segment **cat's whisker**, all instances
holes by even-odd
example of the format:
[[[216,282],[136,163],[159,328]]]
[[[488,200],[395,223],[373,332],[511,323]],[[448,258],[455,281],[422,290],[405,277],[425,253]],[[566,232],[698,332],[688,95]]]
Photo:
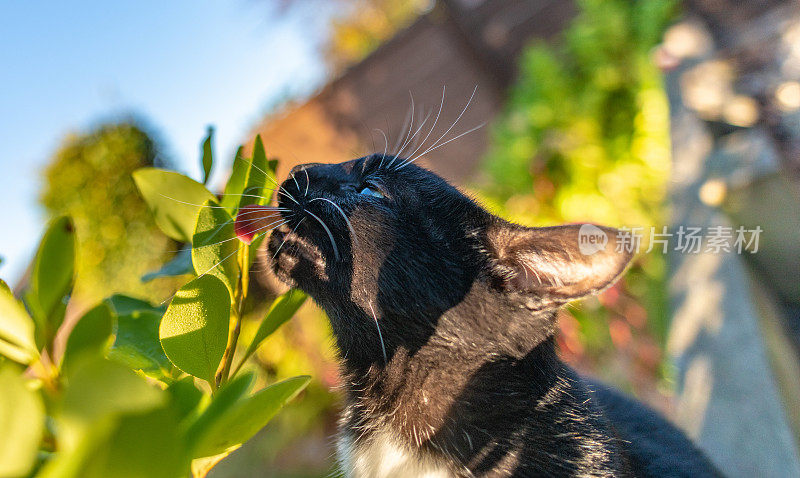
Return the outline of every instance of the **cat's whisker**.
[[[250,192],[257,193],[261,190],[269,191],[274,193],[278,188],[271,188],[264,185],[262,186],[252,186],[247,188],[238,194],[232,193],[219,195],[222,196],[232,196],[249,197],[253,197],[263,199],[268,203],[272,201],[272,195],[268,197],[258,194],[249,194]]]
[[[287,247],[294,247],[289,251],[295,251],[288,254],[292,255],[300,249],[297,244],[289,243]],[[260,272],[265,270],[269,270],[269,266],[265,264],[263,270],[250,269],[254,272]],[[305,218],[303,216],[292,231],[292,232],[296,231],[300,224]],[[281,226],[280,224],[274,227],[273,230]],[[273,258],[277,257],[277,250],[276,254]],[[283,244],[280,246],[283,247]]]
[[[214,237],[226,226],[231,223],[235,221],[235,218],[233,218],[216,227],[216,230],[212,234],[209,239]],[[182,252],[191,251],[193,247],[205,247],[203,246],[192,246],[190,243],[189,247],[182,248],[175,250],[167,251],[170,252],[177,253]]]
[[[223,209],[228,209],[224,207],[219,205],[209,205],[192,203],[168,196],[162,193],[158,193],[163,197],[174,201],[183,204],[198,207],[204,208]]]
[[[260,214],[264,214],[264,210],[259,209],[255,210],[246,211],[238,213],[234,219],[234,222],[237,218],[241,218]],[[273,213],[288,213],[292,210],[282,209],[281,210],[268,208],[265,207],[268,212]]]
[[[409,146],[413,144],[414,140],[418,134],[425,125],[433,112],[431,110],[426,116],[418,127],[408,139],[406,143],[404,143],[400,150],[395,155],[400,156],[405,148]]]
[[[371,302],[369,305],[378,333],[378,335],[380,342],[383,356],[384,360],[384,365],[388,365],[388,359],[384,342],[378,320]]]
[[[411,152],[408,156],[412,157],[416,154],[418,150],[422,148],[434,130],[437,124],[440,117],[445,99],[446,86],[443,86],[443,91],[439,109],[436,116],[433,124],[429,131],[423,140],[418,147]]]
[[[336,244],[335,239],[332,233],[326,224],[317,216],[308,210],[304,210],[305,214],[306,213],[319,222],[327,234],[330,240],[336,260],[341,260],[341,257],[339,253],[338,248]]]
[[[382,168],[383,162],[384,159],[388,151],[388,138],[386,134],[383,130],[377,128],[372,131],[378,131],[383,135],[385,142],[384,152],[383,153],[379,164],[378,169]]]
[[[423,122],[414,134],[413,140],[409,145],[409,149],[412,150],[418,148],[421,143],[419,137],[417,136],[426,124],[433,113],[433,108],[428,113],[426,117]]]
[[[409,89],[409,93],[411,100],[410,121],[408,129],[404,136],[406,137],[402,144],[404,145],[411,133],[413,129],[414,119],[415,106],[414,102],[413,95]],[[388,163],[390,168],[393,163],[397,156],[397,155]],[[399,147],[395,146],[394,150],[397,151]],[[402,136],[402,130],[401,133]]]
[[[258,213],[263,214],[263,211],[248,211],[243,213],[237,214],[237,216],[226,221],[217,227],[207,240],[211,240],[224,229],[224,227],[234,222],[239,218]],[[190,251],[193,248],[205,247],[226,242],[236,238],[234,237],[220,242],[218,243],[195,245],[188,247],[170,251],[174,253]],[[181,203],[194,206],[218,209],[226,209],[221,206],[201,205],[178,200],[162,194],[162,196]],[[269,210],[277,212],[292,212],[288,209],[266,206],[263,207]],[[261,196],[253,196],[257,198]],[[255,222],[256,220],[251,221]]]
[[[394,151],[398,150],[400,145],[403,141],[406,135],[406,129],[411,121],[411,117],[413,114],[413,95],[412,98],[412,108],[408,110],[397,140],[393,148]]]
[[[284,193],[286,197],[294,202],[299,206],[300,205],[298,201],[281,186],[283,185],[278,184],[272,176],[262,169],[255,164],[251,162],[250,164],[263,174],[265,178],[266,178],[273,182],[277,186],[277,190],[278,194]],[[244,160],[244,158],[238,157],[234,159],[240,159]]]
[[[265,230],[269,229],[269,231],[273,230],[289,222],[288,218],[283,220],[275,221],[270,223],[255,230],[254,232],[254,236],[259,234],[263,234]]]
[[[174,201],[183,204],[203,208],[224,209],[228,210],[225,207],[217,205],[210,205],[198,204],[180,200],[160,193],[159,194],[163,197]],[[273,206],[263,206],[266,208],[277,211],[285,212],[289,212],[290,210],[286,208],[282,208]],[[227,196],[247,196],[265,199],[263,196],[243,194],[227,194]],[[221,195],[226,197],[226,194]]]
[[[277,255],[285,243],[288,238],[289,235],[286,235],[274,254],[272,258],[274,260]],[[300,219],[300,220],[291,231],[290,235],[291,234],[292,234],[296,231],[299,226],[305,219],[305,217],[304,217]]]
[[[344,220],[350,232],[353,243],[354,243],[357,247],[358,243],[355,232],[352,226],[351,222],[341,207],[334,202],[329,199],[323,197],[319,197],[310,200],[309,202],[320,200],[329,203],[340,213]]]
[[[456,140],[485,126],[487,123],[482,123],[474,127],[434,147],[428,149],[414,158],[405,162],[401,166],[396,169],[399,170],[403,167],[414,162],[420,157],[424,156],[426,154],[446,145],[451,142]]]
[[[308,168],[304,168],[303,170],[305,173],[307,178],[306,187],[304,195],[304,198],[308,196],[308,192],[310,184],[310,177],[308,172]]]
[[[237,219],[233,218],[229,220],[224,222],[224,223],[217,227],[215,231],[209,236],[208,240],[212,239],[223,230],[224,227],[232,223]],[[208,244],[201,245],[197,245],[193,244],[189,249],[191,249],[200,247],[204,247]]]
[[[238,247],[237,249],[206,270],[206,271],[199,275],[198,275],[196,279],[202,277],[207,274],[214,269],[238,252]],[[160,306],[165,304],[173,299],[176,295],[178,291],[174,293],[159,304]]]
[[[261,189],[270,191],[274,192],[278,190],[278,188],[272,187],[267,187],[267,185],[263,185],[261,186],[252,186],[244,190],[243,192],[245,192],[253,190],[257,190]]]
[[[198,275],[195,279],[202,277],[207,274],[226,261],[239,251],[238,247],[236,250],[226,256],[218,262],[209,268],[201,274]],[[177,291],[169,297],[158,304],[163,305],[170,301],[174,298],[177,293]],[[270,229],[274,229],[288,222],[288,220],[284,220]],[[270,227],[272,225],[268,225],[258,229],[257,231],[261,231]],[[238,239],[236,238],[231,238],[219,243],[230,241],[229,240]],[[204,247],[210,245],[199,246]]]
[[[375,143],[374,134],[372,133],[376,130],[372,129],[370,131],[366,124],[363,120],[359,120],[359,121],[364,129],[365,130],[369,130],[370,140],[371,140],[372,146],[372,151],[375,151],[376,147]]]
[[[222,194],[218,195],[221,197],[232,196],[245,197],[249,197],[266,200],[268,201],[271,199],[264,196],[253,194],[247,194],[243,193],[237,194],[233,193],[230,193],[226,194]],[[282,210],[286,210],[288,211],[289,210],[285,208],[281,208]],[[272,206],[264,206],[267,207],[274,207]],[[270,188],[263,188],[265,189],[269,189]]]
[[[264,221],[264,218],[260,217],[255,217],[257,218],[251,218],[244,220],[239,221],[239,225],[240,224],[247,226],[258,223]]]
[[[289,199],[299,206],[300,206],[300,204],[292,195],[287,192],[282,191],[284,190],[280,190],[279,189],[278,194],[282,194]]]
[[[274,227],[278,227],[282,224],[289,221],[286,219],[280,219],[272,222],[255,230],[253,234],[254,236],[258,234],[265,229],[272,227],[274,224]],[[214,243],[205,244],[197,245],[193,245],[194,249],[219,245],[230,241],[240,239],[236,236]],[[251,221],[256,223],[256,220]]]
[[[451,125],[434,143],[431,147],[427,149],[421,154],[416,157],[418,157],[423,155],[431,151],[431,148],[436,147],[443,138],[456,126],[467,110],[471,103],[474,97],[477,90],[477,86],[476,84],[471,95],[464,107],[456,119]],[[400,164],[397,168],[398,169],[404,165],[410,163],[417,158],[406,160],[406,161]]]
[[[399,148],[397,147],[394,148],[395,151],[400,151],[405,148],[405,146],[410,136],[413,129],[414,121],[414,109],[413,98],[412,100],[412,108],[411,119],[409,127]],[[389,165],[390,167],[393,162],[397,155],[390,161]]]
[[[270,270],[269,264],[262,260],[263,268],[251,268],[251,272],[256,273],[265,271]],[[274,260],[280,250],[287,242],[288,235],[284,239],[279,247],[276,251],[271,260]],[[292,230],[293,234],[299,226],[303,221],[306,217],[302,217],[296,226]],[[294,252],[298,249],[297,245],[289,243],[289,247],[294,246]],[[280,226],[282,225],[277,225],[273,230]],[[290,251],[290,256],[292,253]]]
[[[388,118],[388,115],[384,115],[385,122],[386,126],[386,133],[387,137],[391,137],[391,129]],[[383,167],[383,162],[388,152],[388,140],[385,146],[384,153],[381,159],[381,161],[379,165],[379,169]]]

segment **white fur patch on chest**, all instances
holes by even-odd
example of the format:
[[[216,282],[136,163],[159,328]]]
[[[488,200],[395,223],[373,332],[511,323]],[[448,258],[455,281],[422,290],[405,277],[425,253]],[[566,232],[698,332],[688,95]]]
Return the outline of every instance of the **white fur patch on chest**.
[[[421,458],[405,449],[395,438],[385,433],[378,433],[356,445],[352,437],[346,433],[341,435],[337,444],[337,449],[341,465],[347,478],[448,478],[453,476],[447,468],[432,458]]]

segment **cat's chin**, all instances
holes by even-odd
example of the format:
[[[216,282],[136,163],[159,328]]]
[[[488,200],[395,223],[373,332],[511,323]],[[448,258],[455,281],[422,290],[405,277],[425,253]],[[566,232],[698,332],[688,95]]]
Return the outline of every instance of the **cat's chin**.
[[[320,251],[307,240],[294,232],[286,226],[282,226],[273,230],[268,241],[267,252],[272,259],[272,268],[277,278],[289,286],[303,289],[304,282],[316,279],[328,280],[325,271],[325,262]]]

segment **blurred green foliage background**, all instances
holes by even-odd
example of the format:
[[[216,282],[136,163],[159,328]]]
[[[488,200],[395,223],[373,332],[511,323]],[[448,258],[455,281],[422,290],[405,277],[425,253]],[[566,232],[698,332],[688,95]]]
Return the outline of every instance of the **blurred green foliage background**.
[[[424,11],[431,8],[433,3],[429,0],[338,0],[340,13],[331,20],[331,31],[329,39],[325,46],[327,60],[333,72],[338,72],[364,58],[397,31],[406,26]]]
[[[532,44],[520,59],[519,76],[499,120],[492,127],[492,147],[485,160],[486,179],[472,188],[487,207],[511,220],[532,226],[584,221],[620,226],[640,226],[645,234],[666,221],[665,197],[669,172],[668,111],[659,73],[651,60],[651,52],[677,8],[673,0],[581,0],[577,17],[554,44]],[[177,278],[160,278],[145,284],[140,278],[172,257],[180,245],[158,231],[129,174],[142,166],[169,166],[154,135],[135,120],[106,123],[88,132],[66,137],[44,174],[41,200],[49,215],[69,214],[74,218],[79,238],[76,295],[86,305],[117,292],[161,300],[181,283]],[[307,374],[315,377],[302,398],[277,417],[267,429],[215,469],[211,476],[326,476],[333,468],[331,441],[335,428],[338,378],[328,322],[317,308],[306,304],[297,318],[279,329],[256,355],[268,378]],[[560,346],[566,359],[582,370],[595,372],[654,403],[664,394],[662,353],[667,321],[664,255],[660,254],[642,254],[623,282],[596,298],[568,308],[561,316]],[[334,72],[360,59],[430,6],[429,1],[341,0],[342,14],[333,17],[329,38],[324,47]],[[247,315],[262,318],[270,293],[269,288],[250,295]],[[242,334],[245,343],[255,332],[255,322],[245,322]]]
[[[139,279],[145,273],[157,268],[179,248],[177,244],[159,231],[145,203],[138,193],[131,175],[136,169],[147,166],[170,167],[155,136],[133,118],[100,124],[90,131],[66,136],[44,171],[40,200],[50,217],[68,215],[73,218],[79,239],[77,267],[78,280],[73,299],[82,304],[92,304],[116,292],[124,292],[150,299],[163,299],[164,289],[178,283],[144,283]]]
[[[504,217],[529,225],[551,225],[568,222],[592,222],[620,227],[641,227],[643,251],[647,250],[649,230],[665,225],[665,201],[670,163],[668,106],[658,70],[652,60],[652,51],[676,10],[676,3],[668,1],[584,0],[579,3],[580,12],[556,46],[536,44],[529,47],[520,61],[520,76],[509,97],[505,113],[493,128],[493,144],[484,164],[491,180],[479,187],[483,201]],[[624,388],[643,393],[652,390],[654,376],[662,377],[660,354],[665,338],[667,324],[665,256],[658,253],[641,255],[624,280],[596,300],[592,299],[563,311],[561,349],[569,360],[604,375]]]

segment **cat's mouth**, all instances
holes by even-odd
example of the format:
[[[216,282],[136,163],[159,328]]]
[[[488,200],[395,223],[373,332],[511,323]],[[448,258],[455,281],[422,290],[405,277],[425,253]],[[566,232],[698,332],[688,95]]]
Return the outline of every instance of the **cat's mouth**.
[[[313,278],[327,280],[327,275],[325,271],[325,260],[319,248],[285,224],[273,230],[268,241],[267,251],[272,259],[274,271],[279,278],[291,286],[301,287],[306,280]]]
[[[289,235],[294,233],[285,225],[281,225],[273,230],[270,239],[270,244],[275,241],[283,242],[284,244],[289,241]],[[281,252],[276,249],[276,252]],[[280,247],[280,244],[277,246]]]

